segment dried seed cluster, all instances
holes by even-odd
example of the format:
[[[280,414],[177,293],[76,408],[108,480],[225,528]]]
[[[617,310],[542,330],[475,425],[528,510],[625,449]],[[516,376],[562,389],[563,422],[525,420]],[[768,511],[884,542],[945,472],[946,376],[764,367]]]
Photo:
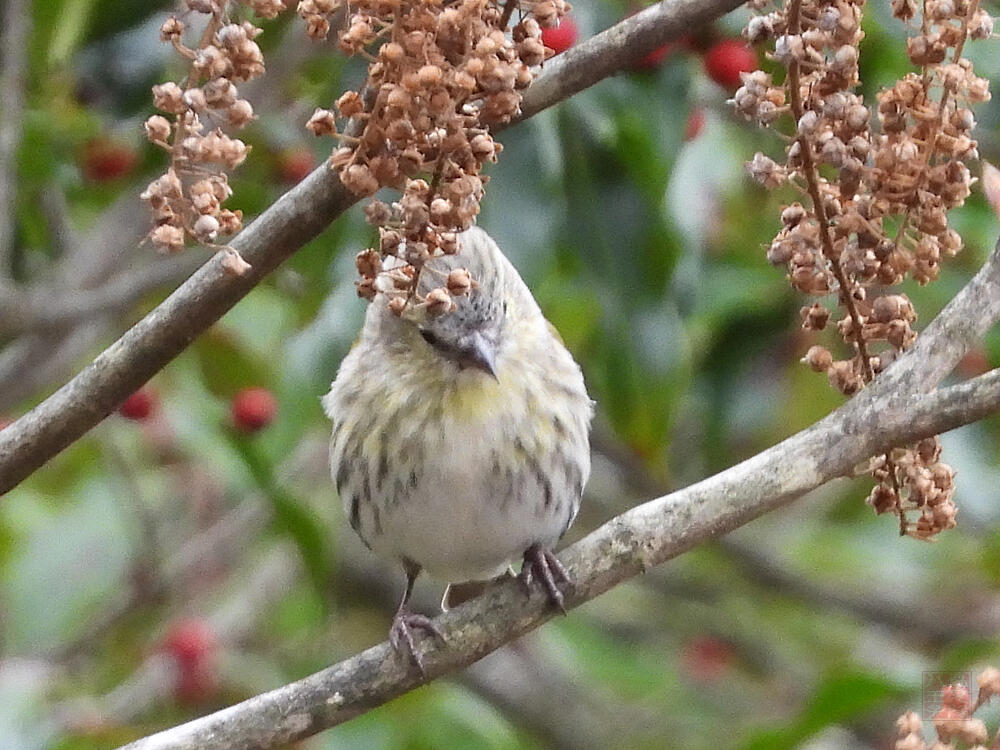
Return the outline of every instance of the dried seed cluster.
[[[968,39],[990,37],[993,22],[975,0],[925,0],[920,14],[914,0],[893,0],[893,13],[913,30],[906,47],[911,61],[920,68],[877,95],[878,133],[871,130],[872,110],[856,92],[864,0],[787,0],[780,9],[752,17],[745,32],[751,42],[773,41],[772,57],[788,71],[780,85],[762,70],[746,74],[731,102],[739,113],[767,127],[791,120],[792,130],[783,164],[759,152],[747,166],[752,178],[769,188],[791,183],[804,198],[782,209],[781,228],[766,254],[772,264],[785,267],[793,287],[817,298],[834,294],[841,313],[834,326],[851,353],[838,361],[826,347],[813,346],[803,359],[814,370],[826,373],[832,385],[847,396],[858,392],[915,341],[915,310],[905,295],[888,289],[908,276],[922,285],[937,278],[941,261],[962,248],[962,238],[948,225],[947,210],[963,204],[974,181],[964,161],[979,157],[971,133],[975,123],[970,105],[990,99],[986,80],[976,76],[961,50]],[[930,450],[923,444],[886,455],[872,468],[879,483],[868,500],[877,511],[898,514],[901,532],[924,539],[954,525],[953,471],[938,461],[939,448]],[[825,329],[832,311],[818,301],[801,309],[803,328],[816,331]],[[909,509],[921,512],[916,523],[906,519]],[[763,1],[751,4],[763,11]]]
[[[377,274],[389,275],[390,309],[399,314],[413,304],[436,314],[453,308],[450,296],[468,290],[468,285],[448,283],[421,300],[416,282],[428,258],[457,251],[456,233],[468,228],[478,213],[487,177],[481,174],[484,163],[495,160],[502,147],[489,133],[489,124],[507,121],[518,113],[523,90],[533,81],[533,69],[551,53],[541,41],[541,27],[557,25],[570,6],[563,0],[540,0],[525,13],[516,0],[458,0],[452,3],[406,3],[395,0],[357,0],[348,6],[348,19],[339,34],[339,46],[346,54],[365,54],[371,61],[365,89],[343,93],[333,109],[317,109],[306,126],[317,135],[331,135],[343,142],[330,159],[345,186],[357,194],[372,195],[382,186],[401,191],[400,199],[390,203],[374,200],[364,209],[369,222],[380,229],[379,246],[358,255],[358,295],[370,300],[375,296]],[[343,0],[301,0],[297,6],[311,36],[325,37],[330,31],[329,16],[340,8]],[[358,139],[338,132],[337,119],[362,118],[365,128]],[[516,12],[518,17],[509,33],[507,26]],[[399,259],[385,265],[381,262],[389,256]],[[373,55],[367,50],[380,42]]]
[[[941,706],[934,715],[932,721],[939,740],[929,750],[956,750],[959,747],[997,747],[1000,742],[1000,732],[995,733],[990,743],[990,735],[984,722],[973,716],[977,710],[990,702],[993,696],[1000,695],[1000,669],[988,667],[977,676],[978,694],[974,702],[968,685],[960,683],[946,685],[941,692]],[[923,721],[916,712],[909,711],[896,720],[897,736],[893,750],[928,750],[928,746],[924,739]]]
[[[956,507],[953,501],[955,471],[940,460],[941,446],[939,438],[931,437],[921,441],[913,447],[895,449],[889,454],[873,459],[871,473],[878,483],[871,492],[868,501],[877,513],[915,511],[920,515],[907,526],[906,533],[916,538],[926,540],[941,531],[955,526]],[[896,488],[906,488],[905,499]]]
[[[144,123],[148,139],[171,153],[171,164],[166,173],[152,182],[140,197],[150,204],[155,225],[148,237],[161,252],[177,252],[183,249],[187,237],[212,246],[220,235],[233,235],[242,227],[242,212],[221,207],[232,194],[226,173],[243,162],[250,148],[242,141],[223,132],[222,125],[239,130],[255,118],[250,102],[240,97],[237,84],[261,76],[264,72],[263,57],[255,39],[262,31],[247,20],[237,24],[229,19],[227,0],[185,0],[190,13],[207,14],[208,20],[197,47],[187,47],[183,40],[187,25],[182,18],[172,16],[161,26],[161,40],[171,43],[179,54],[191,62],[189,74],[181,84],[171,81],[153,87],[154,106],[171,117],[155,114]],[[285,8],[282,0],[245,0],[244,4],[261,17],[272,18]],[[246,264],[228,263],[226,269],[243,269]]]

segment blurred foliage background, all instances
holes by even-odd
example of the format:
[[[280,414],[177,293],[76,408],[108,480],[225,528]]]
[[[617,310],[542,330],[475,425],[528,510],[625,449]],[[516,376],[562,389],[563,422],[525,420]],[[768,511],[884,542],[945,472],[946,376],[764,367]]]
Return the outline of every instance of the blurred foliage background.
[[[109,748],[303,676],[383,639],[401,585],[397,572],[368,555],[346,527],[326,469],[327,424],[319,402],[360,325],[365,305],[354,293],[353,255],[373,240],[357,209],[301,251],[152,381],[134,419],[114,415],[0,501],[0,746],[10,750]],[[298,745],[309,750],[461,748],[889,748],[894,716],[924,706],[927,681],[1000,660],[1000,516],[996,418],[944,436],[945,459],[958,470],[959,527],[932,545],[898,537],[892,518],[875,518],[865,503],[866,481],[841,482],[609,593],[466,671]],[[797,361],[811,343],[798,328],[799,298],[763,256],[790,193],[767,194],[744,178],[743,163],[757,150],[779,154],[778,139],[733,118],[724,102],[730,93],[706,75],[702,53],[718,40],[737,37],[746,17],[741,10],[699,31],[646,70],[625,72],[504,133],[480,222],[509,254],[580,362],[597,405],[594,473],[572,539],[643,499],[724,469],[808,425],[837,406],[841,397]],[[137,194],[164,167],[164,156],[142,138],[151,84],[179,76],[180,63],[156,33],[171,3],[122,0],[34,0],[28,54],[27,104],[19,153],[13,278],[20,284],[82,289],[167,262],[138,241],[148,228]],[[261,36],[270,71],[249,95],[260,118],[245,134],[254,151],[235,176],[233,206],[253,217],[326,157],[331,145],[303,131],[305,118],[365,75],[328,45],[309,43],[291,13]],[[12,420],[47,395],[156,303],[205,255],[191,248],[187,265],[141,299],[59,329],[0,338],[0,414]],[[997,221],[978,193],[952,219],[968,245],[934,284],[906,289],[926,323],[979,267],[997,237]],[[869,97],[907,71],[902,30],[882,2],[872,2],[862,52],[863,90]],[[268,426],[251,433],[234,426],[232,399],[248,386],[273,393],[278,409]],[[614,0],[580,0],[572,15],[583,37],[607,27],[634,9]],[[978,110],[981,155],[1000,162],[1000,109],[994,102]],[[979,41],[966,49],[980,74],[1000,82],[997,44]],[[959,377],[1000,363],[997,336],[964,360]],[[433,612],[442,583],[421,580],[422,606]]]

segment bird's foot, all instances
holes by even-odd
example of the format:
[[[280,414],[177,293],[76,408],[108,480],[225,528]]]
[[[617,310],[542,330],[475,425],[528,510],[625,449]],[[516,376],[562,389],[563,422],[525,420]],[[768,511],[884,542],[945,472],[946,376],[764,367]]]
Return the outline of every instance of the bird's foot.
[[[427,616],[411,612],[401,608],[395,615],[389,633],[389,642],[397,652],[406,657],[416,666],[422,677],[427,677],[421,655],[414,644],[414,631],[421,630],[444,644],[445,640],[443,633],[437,625]]]
[[[518,577],[526,589],[530,593],[532,583],[535,579],[539,580],[547,593],[549,602],[565,614],[564,598],[556,582],[569,583],[570,579],[566,569],[551,550],[545,548],[535,543],[524,552],[524,560],[521,571]]]

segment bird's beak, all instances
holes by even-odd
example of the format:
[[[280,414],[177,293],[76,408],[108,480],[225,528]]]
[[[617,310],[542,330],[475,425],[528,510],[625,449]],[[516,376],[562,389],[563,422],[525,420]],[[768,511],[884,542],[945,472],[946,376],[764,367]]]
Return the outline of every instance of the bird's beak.
[[[463,347],[462,354],[462,364],[469,367],[473,367],[486,373],[495,379],[499,380],[496,367],[496,345],[477,332],[472,335],[467,347]]]

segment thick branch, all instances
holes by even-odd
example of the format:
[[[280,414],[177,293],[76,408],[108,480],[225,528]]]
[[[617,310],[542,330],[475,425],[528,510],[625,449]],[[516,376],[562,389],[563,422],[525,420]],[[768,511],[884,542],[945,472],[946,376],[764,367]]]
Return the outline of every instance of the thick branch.
[[[319,168],[270,207],[231,243],[254,267],[243,277],[228,276],[221,268],[221,257],[213,257],[164,301],[57,392],[0,433],[0,494],[5,493],[107,416],[114,408],[188,346],[192,340],[227,312],[263,278],[359,199],[342,186],[335,173],[325,167]],[[656,5],[581,44],[570,61],[551,63],[525,99],[525,117],[562,100],[615,71],[603,60],[627,61],[740,4],[735,0],[676,0]],[[592,69],[582,73],[577,67],[588,67],[593,62]]]
[[[818,608],[842,612],[857,620],[885,625],[904,633],[907,638],[920,640],[938,646],[973,637],[991,638],[1000,632],[1000,597],[978,591],[968,592],[963,602],[930,600],[919,590],[900,591],[882,586],[873,586],[857,581],[850,585],[828,583],[796,570],[776,552],[781,546],[780,533],[754,538],[753,543],[741,540],[739,533],[727,535],[717,542],[748,580]],[[640,496],[657,495],[666,488],[649,473],[648,468],[627,448],[598,432],[591,435],[591,447],[620,468],[622,481]],[[643,580],[656,590],[690,596],[688,584],[670,580],[662,571]],[[624,494],[620,492],[602,504],[602,509],[621,510]],[[710,594],[715,596],[728,589],[728,582],[711,587]]]
[[[822,421],[749,460],[687,488],[646,503],[616,517],[561,554],[573,582],[566,594],[566,607],[575,607],[652,567],[685,552],[701,541],[724,534],[836,477],[849,475],[855,465],[871,455],[971,422],[1000,409],[1000,369],[968,382],[928,395],[899,399],[884,390],[871,402],[854,399]],[[129,744],[126,750],[215,750],[269,748],[300,739],[349,720],[418,686],[424,680],[384,642],[325,670],[218,712]],[[481,597],[441,615],[436,621],[448,640],[443,648],[421,641],[423,660],[429,679],[458,670],[549,620],[554,614],[541,594],[526,597],[520,584],[510,578],[487,590]]]

